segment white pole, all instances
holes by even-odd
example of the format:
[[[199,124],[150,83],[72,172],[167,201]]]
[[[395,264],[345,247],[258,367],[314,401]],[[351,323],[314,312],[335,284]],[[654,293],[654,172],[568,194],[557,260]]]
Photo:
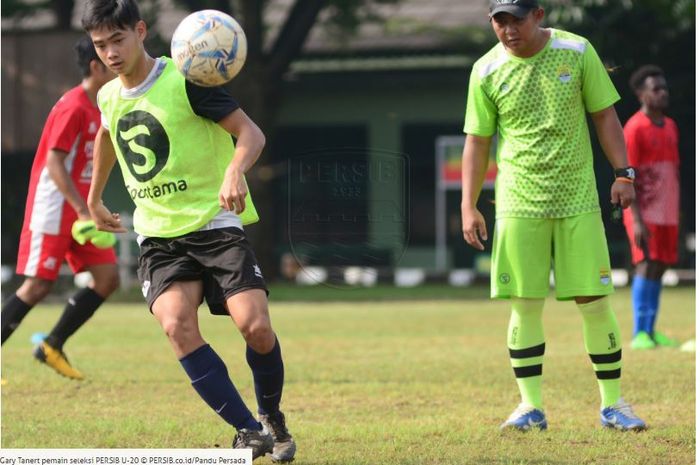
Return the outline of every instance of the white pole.
[[[444,155],[444,145],[442,137],[436,138],[436,147],[435,151],[436,163],[435,162],[436,170],[435,211],[435,222],[436,240],[435,263],[436,271],[445,271],[447,267],[447,251],[446,210],[445,187],[443,183]]]
[[[119,274],[122,287],[126,289],[133,287],[135,283],[133,268],[136,262],[135,256],[131,253],[131,247],[136,239],[136,235],[132,229],[133,220],[131,214],[127,212],[120,212],[121,224],[129,231],[126,233],[116,234],[119,242],[119,255],[118,259],[119,265]]]

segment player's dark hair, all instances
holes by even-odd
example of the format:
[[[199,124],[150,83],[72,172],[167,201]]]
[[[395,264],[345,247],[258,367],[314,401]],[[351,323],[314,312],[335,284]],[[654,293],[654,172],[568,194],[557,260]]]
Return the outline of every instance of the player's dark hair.
[[[76,59],[77,65],[81,73],[82,77],[89,77],[91,72],[90,69],[90,65],[91,61],[96,60],[100,62],[93,44],[90,38],[86,35],[82,37],[75,43],[74,48],[76,55]]]
[[[645,84],[646,79],[649,77],[665,77],[663,70],[659,67],[655,65],[644,65],[634,71],[630,78],[629,83],[630,87],[635,93],[641,90]]]
[[[88,32],[105,26],[111,29],[133,29],[138,21],[142,19],[135,0],[88,0],[82,18],[82,26]]]

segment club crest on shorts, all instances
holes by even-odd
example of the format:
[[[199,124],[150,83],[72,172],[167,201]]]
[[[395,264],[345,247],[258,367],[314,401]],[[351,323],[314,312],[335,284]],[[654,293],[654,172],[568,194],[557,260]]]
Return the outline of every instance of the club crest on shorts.
[[[57,267],[58,261],[56,257],[48,257],[43,263],[43,267],[49,270],[53,270]]]
[[[600,272],[600,280],[601,284],[606,285],[610,284],[611,280],[611,275],[610,270],[606,269],[601,269]]]

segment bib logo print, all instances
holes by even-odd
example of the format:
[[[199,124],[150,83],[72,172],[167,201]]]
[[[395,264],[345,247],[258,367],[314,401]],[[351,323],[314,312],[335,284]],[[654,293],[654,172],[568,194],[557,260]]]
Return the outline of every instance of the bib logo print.
[[[116,139],[129,171],[138,182],[145,182],[151,180],[162,170],[168,159],[170,150],[169,139],[161,123],[150,113],[139,110],[135,110],[121,117],[118,122],[116,134]]]

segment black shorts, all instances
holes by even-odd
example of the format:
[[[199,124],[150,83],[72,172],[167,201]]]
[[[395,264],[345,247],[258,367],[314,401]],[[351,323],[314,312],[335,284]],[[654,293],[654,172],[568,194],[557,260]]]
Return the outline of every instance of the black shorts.
[[[225,305],[226,299],[239,292],[251,289],[260,289],[268,291],[253,251],[242,230],[234,227],[189,233],[176,238],[147,238],[141,243],[138,261],[138,278],[142,285],[142,290],[150,310],[157,297],[165,291],[173,282],[199,280],[203,281],[203,297],[214,315],[229,315]]]

